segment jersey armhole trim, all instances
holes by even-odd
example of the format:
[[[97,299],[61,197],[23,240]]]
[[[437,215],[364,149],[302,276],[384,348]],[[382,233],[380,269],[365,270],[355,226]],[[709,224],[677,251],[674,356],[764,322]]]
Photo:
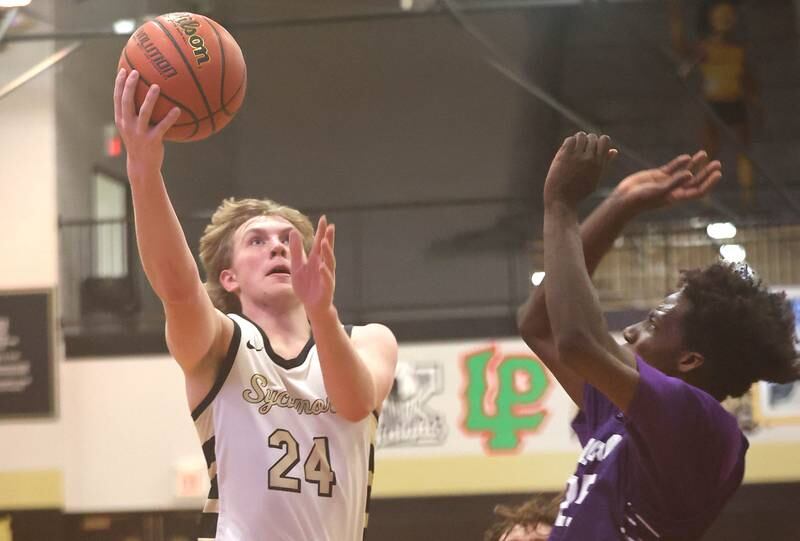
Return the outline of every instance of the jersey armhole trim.
[[[199,417],[211,403],[219,392],[231,370],[239,348],[241,340],[241,330],[239,325],[232,317],[231,320],[234,325],[234,330],[229,347],[221,365],[214,383],[209,392],[191,414],[192,419],[196,421]]]

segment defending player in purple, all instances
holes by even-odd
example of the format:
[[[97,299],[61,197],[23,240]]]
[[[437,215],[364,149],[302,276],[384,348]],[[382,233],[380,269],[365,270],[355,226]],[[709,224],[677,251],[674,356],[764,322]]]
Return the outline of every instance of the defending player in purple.
[[[570,476],[550,540],[604,540],[699,539],[741,483],[748,444],[735,421],[719,404],[725,397],[743,395],[756,380],[787,382],[800,378],[800,369],[794,348],[794,316],[784,295],[767,291],[748,267],[717,263],[701,270],[683,272],[678,289],[648,314],[647,319],[624,330],[625,345],[619,345],[610,335],[590,276],[627,223],[643,211],[702,197],[721,179],[720,162],[709,162],[706,152],[681,156],[660,168],[642,171],[625,178],[581,226],[576,206],[594,190],[605,167],[616,154],[608,137],[580,132],[566,139],[553,161],[544,188],[544,234],[546,279],[518,312],[521,336],[551,371],[580,409],[572,425],[583,447],[574,476]]]

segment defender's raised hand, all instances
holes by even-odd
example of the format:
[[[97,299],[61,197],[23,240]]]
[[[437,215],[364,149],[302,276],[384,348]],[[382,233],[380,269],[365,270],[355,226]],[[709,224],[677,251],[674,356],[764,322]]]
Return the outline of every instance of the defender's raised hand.
[[[699,151],[692,156],[682,154],[661,167],[637,172],[623,179],[615,189],[615,194],[619,197],[636,212],[668,206],[677,202],[697,199],[707,194],[722,177],[720,161],[710,161],[705,151]]]
[[[609,137],[605,135],[600,136],[579,132],[565,140],[554,158],[547,176],[544,189],[544,204],[559,202],[571,206],[575,206],[594,191],[601,175],[607,165],[618,153],[616,149],[611,148],[611,142]]]
[[[164,135],[173,125],[180,115],[180,108],[174,107],[156,126],[151,126],[150,122],[152,113],[160,91],[158,85],[151,85],[138,113],[135,109],[134,98],[137,84],[139,80],[139,74],[135,69],[128,74],[125,69],[120,69],[115,82],[114,101],[115,123],[127,150],[129,170],[131,166],[144,168],[149,171],[160,170],[164,155],[163,139]]]
[[[327,223],[326,217],[322,216],[319,220],[314,240],[310,251],[307,256],[304,251],[300,234],[294,228],[290,233],[291,271],[292,285],[295,293],[304,305],[306,311],[310,318],[332,306],[335,287],[335,273],[336,263],[334,254],[335,234],[335,225]]]

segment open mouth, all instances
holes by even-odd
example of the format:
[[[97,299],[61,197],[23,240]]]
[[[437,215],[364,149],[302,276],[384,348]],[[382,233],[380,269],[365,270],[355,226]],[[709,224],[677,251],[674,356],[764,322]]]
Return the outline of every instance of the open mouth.
[[[278,265],[269,270],[266,276],[277,275],[290,275],[290,268],[286,265]]]

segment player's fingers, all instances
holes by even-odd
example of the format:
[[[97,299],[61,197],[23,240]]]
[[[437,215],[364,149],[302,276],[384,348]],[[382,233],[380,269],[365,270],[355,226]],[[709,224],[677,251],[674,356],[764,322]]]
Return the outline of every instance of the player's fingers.
[[[330,290],[334,289],[335,285],[335,276],[326,266],[321,264],[319,267],[319,272],[322,277],[325,284]]]
[[[576,142],[575,151],[578,153],[583,153],[586,148],[587,140],[587,134],[582,131],[575,134],[575,138]]]
[[[305,254],[300,233],[294,229],[292,229],[289,234],[290,254],[291,271],[293,273],[303,265],[305,258]]]
[[[327,238],[323,240],[321,249],[322,259],[325,265],[331,272],[335,272],[335,265],[336,267],[335,256],[333,250]]]
[[[692,156],[691,160],[688,166],[689,170],[696,174],[704,168],[709,162],[709,156],[704,150],[700,150]]]
[[[177,107],[173,107],[167,114],[153,129],[155,134],[160,138],[163,138],[167,132],[171,129],[181,115],[181,110]]]
[[[577,141],[575,136],[568,136],[562,144],[562,150],[571,152],[571,151],[575,150]]]
[[[335,224],[329,224],[326,233],[326,238],[331,246],[331,250],[335,253]]]
[[[702,181],[697,187],[698,191],[700,195],[704,195],[710,191],[722,178],[721,166],[710,170],[710,172],[705,176],[704,176]]]
[[[135,115],[134,97],[136,88],[139,78],[139,74],[137,70],[132,70],[126,79],[123,89],[121,99],[123,121],[127,124],[134,121]]]
[[[146,95],[139,112],[138,121],[138,127],[141,132],[145,131],[149,128],[151,116],[159,95],[160,89],[157,85],[153,84],[149,88]]]
[[[602,135],[598,138],[597,147],[597,156],[602,159],[607,161],[608,157],[608,152],[611,146],[611,138],[607,135]]]
[[[673,190],[681,186],[685,185],[689,183],[693,180],[693,176],[691,172],[687,170],[683,170],[671,176],[668,183],[664,187],[665,192],[668,193]]]
[[[660,167],[663,172],[669,175],[671,175],[679,170],[687,167],[693,158],[687,154],[683,154],[678,156],[672,160],[668,163]]]
[[[321,215],[319,219],[317,228],[315,234],[314,240],[311,251],[310,257],[319,253],[321,243],[325,235],[325,232],[327,228],[327,219],[325,215]]]
[[[598,138],[597,134],[593,133],[589,133],[587,136],[587,143],[584,152],[587,156],[595,157],[597,149],[598,143]]]
[[[113,96],[114,104],[114,112],[115,122],[119,128],[122,121],[122,95],[127,73],[125,69],[121,68],[116,76]]]
[[[722,175],[721,171],[715,171],[710,175],[700,184],[692,185],[673,192],[676,199],[685,200],[697,199],[705,195],[722,179]]]
[[[695,178],[693,184],[699,186],[704,184],[708,179],[712,175],[716,173],[721,171],[722,167],[721,162],[715,160],[710,162],[700,171],[695,173]]]

